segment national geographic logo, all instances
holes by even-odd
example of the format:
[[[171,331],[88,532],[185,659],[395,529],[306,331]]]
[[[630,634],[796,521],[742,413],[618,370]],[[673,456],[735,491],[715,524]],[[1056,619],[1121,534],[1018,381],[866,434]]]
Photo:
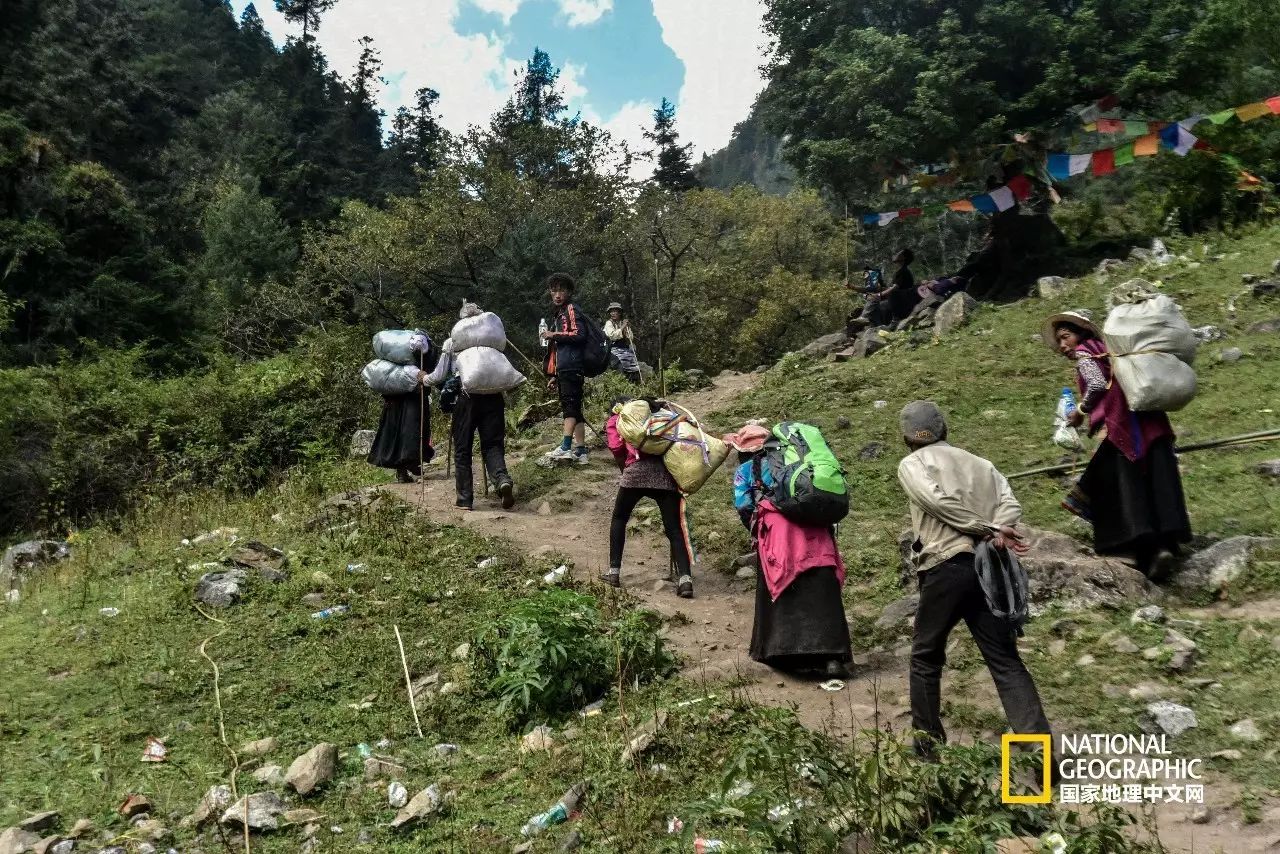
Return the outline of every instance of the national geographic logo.
[[[1059,782],[1057,801],[1066,804],[1110,803],[1115,804],[1166,803],[1204,803],[1201,759],[1174,758],[1166,735],[1089,734],[1060,735],[1056,757]],[[1054,799],[1052,764],[1056,758],[1051,734],[1003,734],[1001,742],[1001,798],[1005,804],[1050,804]],[[1040,792],[1015,795],[1011,778],[1011,753],[1014,744],[1040,748]]]
[[[1002,736],[1001,745],[1001,792],[1002,802],[1008,804],[1047,804],[1051,802],[1053,793],[1051,783],[1052,739],[1051,734],[1021,734],[1007,733]],[[1012,793],[1011,778],[1011,750],[1013,744],[1039,745],[1041,749],[1041,792],[1037,794],[1016,795]]]

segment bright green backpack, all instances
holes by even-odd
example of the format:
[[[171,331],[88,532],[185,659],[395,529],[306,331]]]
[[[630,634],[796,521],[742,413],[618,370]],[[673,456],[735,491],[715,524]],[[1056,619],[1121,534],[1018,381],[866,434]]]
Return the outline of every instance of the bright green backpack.
[[[842,466],[816,426],[798,422],[782,422],[774,427],[771,438],[766,441],[764,463],[772,483],[769,498],[781,513],[799,524],[817,526],[835,525],[849,513],[849,496]]]

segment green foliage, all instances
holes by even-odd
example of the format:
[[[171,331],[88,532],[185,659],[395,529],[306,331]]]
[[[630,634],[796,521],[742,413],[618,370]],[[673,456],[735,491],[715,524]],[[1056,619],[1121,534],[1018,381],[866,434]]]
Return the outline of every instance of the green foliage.
[[[654,124],[652,129],[645,132],[644,137],[657,148],[649,154],[656,162],[652,180],[655,185],[667,191],[681,192],[696,188],[699,184],[693,170],[690,158],[692,143],[678,145],[679,134],[675,130],[675,106],[664,97],[659,107],[653,111]]]
[[[501,619],[478,635],[477,643],[487,676],[487,690],[499,701],[498,713],[509,712],[518,724],[562,715],[596,700],[616,681],[641,683],[672,672],[675,663],[657,632],[657,620],[644,612],[628,611],[610,621],[603,620],[594,597],[555,587],[517,601]]]

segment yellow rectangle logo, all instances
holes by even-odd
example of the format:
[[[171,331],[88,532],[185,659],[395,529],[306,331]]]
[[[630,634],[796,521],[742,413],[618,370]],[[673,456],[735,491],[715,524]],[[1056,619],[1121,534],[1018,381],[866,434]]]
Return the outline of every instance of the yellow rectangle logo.
[[[1051,774],[1052,751],[1050,734],[1026,734],[1004,733],[1001,740],[1001,792],[1002,802],[1008,804],[1048,804],[1052,801]],[[1015,795],[1011,793],[1011,746],[1015,743],[1028,744],[1032,745],[1039,744],[1043,751],[1041,794]]]

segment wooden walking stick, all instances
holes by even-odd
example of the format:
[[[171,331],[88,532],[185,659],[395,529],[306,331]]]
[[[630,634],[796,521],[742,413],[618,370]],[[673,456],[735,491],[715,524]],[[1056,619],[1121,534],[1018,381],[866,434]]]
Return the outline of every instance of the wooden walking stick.
[[[419,350],[419,363],[420,375],[419,379],[420,413],[418,451],[419,463],[418,467],[420,491],[419,509],[425,504],[425,455],[424,440],[426,423],[425,408],[425,381],[424,356],[423,352]]]
[[[415,701],[412,683],[402,640],[398,625],[393,625],[398,646],[404,674],[406,682],[406,687],[416,728],[417,734],[420,739],[424,738],[420,723]]]

